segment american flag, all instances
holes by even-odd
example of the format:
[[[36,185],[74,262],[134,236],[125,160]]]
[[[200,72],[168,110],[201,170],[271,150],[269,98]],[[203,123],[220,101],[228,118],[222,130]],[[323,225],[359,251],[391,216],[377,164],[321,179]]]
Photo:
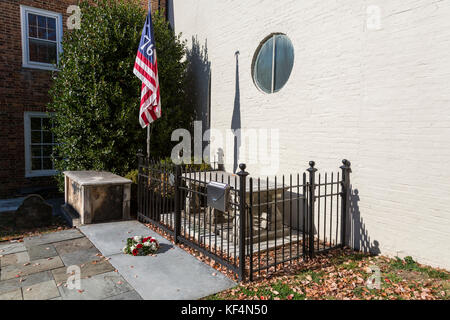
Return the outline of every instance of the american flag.
[[[133,72],[142,82],[139,121],[142,127],[144,128],[157,119],[161,117],[161,105],[156,52],[153,29],[151,13],[149,12],[146,19],[141,38],[136,58]]]

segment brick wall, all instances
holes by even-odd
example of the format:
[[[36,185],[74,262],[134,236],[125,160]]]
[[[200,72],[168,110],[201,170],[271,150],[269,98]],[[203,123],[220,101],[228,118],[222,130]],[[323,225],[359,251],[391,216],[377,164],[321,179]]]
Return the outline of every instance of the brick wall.
[[[42,112],[46,111],[45,107],[48,102],[48,91],[51,85],[51,71],[32,69],[22,67],[22,50],[20,12],[20,4],[63,14],[64,33],[66,31],[67,7],[72,4],[77,4],[79,0],[64,0],[58,1],[48,0],[1,0],[0,5],[0,198],[14,196],[18,189],[26,187],[51,185],[55,184],[53,178],[47,177],[25,178],[24,133],[24,111],[35,111]],[[156,10],[160,6],[165,6],[166,0],[152,0],[152,10]],[[141,0],[143,6],[147,7],[147,0]]]
[[[450,89],[450,2],[426,0],[320,1],[282,0],[274,7],[271,0],[173,0],[175,33],[182,32],[190,47],[195,36],[201,46],[206,46],[211,67],[211,120],[213,128],[225,131],[231,129],[233,112],[238,104],[242,128],[279,128],[280,142],[280,165],[277,174],[303,172],[310,160],[315,160],[320,171],[336,171],[342,158],[352,160],[353,209],[350,224],[353,233],[349,243],[356,248],[379,250],[383,253],[402,256],[410,255],[422,262],[450,268],[450,166]],[[291,39],[295,51],[294,66],[288,82],[277,94],[264,94],[253,83],[251,66],[256,49],[264,38],[274,32],[283,32]],[[377,5],[381,11],[381,29],[368,29],[367,24],[367,9],[368,5]],[[262,172],[262,165],[255,163],[247,166],[249,172],[256,176]],[[239,49],[239,70],[237,79],[235,53]],[[223,145],[225,156],[234,152]],[[233,163],[227,165],[228,171],[233,169]],[[249,146],[243,143],[241,151]]]

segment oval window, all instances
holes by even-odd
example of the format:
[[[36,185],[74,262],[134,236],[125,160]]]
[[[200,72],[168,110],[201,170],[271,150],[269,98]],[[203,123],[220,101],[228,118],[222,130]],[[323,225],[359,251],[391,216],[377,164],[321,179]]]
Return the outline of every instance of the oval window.
[[[294,50],[291,42],[287,36],[283,34],[274,34],[269,37],[261,44],[254,60],[253,69],[253,79],[258,88],[267,93],[273,93],[279,91],[287,82],[291,73],[294,61]]]

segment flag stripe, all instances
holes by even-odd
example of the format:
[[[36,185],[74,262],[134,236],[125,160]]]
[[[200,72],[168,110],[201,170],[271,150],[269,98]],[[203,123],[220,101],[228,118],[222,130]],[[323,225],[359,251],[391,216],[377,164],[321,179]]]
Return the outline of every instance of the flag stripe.
[[[151,15],[149,12],[145,23],[135,61],[133,72],[142,82],[140,104],[139,121],[142,127],[146,127],[151,123],[161,117],[161,104],[160,89],[158,75],[157,58],[155,44],[153,37]]]

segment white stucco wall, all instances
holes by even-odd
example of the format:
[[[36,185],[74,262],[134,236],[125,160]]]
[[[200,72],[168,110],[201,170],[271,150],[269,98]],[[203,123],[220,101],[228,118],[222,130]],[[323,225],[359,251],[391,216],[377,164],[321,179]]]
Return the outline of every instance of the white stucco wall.
[[[236,67],[235,52],[239,50],[239,97],[242,128],[278,128],[280,137],[280,167],[277,174],[294,173],[307,169],[308,160],[315,160],[321,172],[336,170],[344,157],[351,161],[353,171],[351,178],[353,189],[358,189],[360,217],[355,217],[372,245],[376,240],[383,254],[404,256],[409,255],[423,263],[450,268],[450,11],[450,1],[416,0],[384,0],[362,1],[331,0],[311,1],[285,0],[173,0],[173,19],[176,32],[182,32],[190,47],[192,36],[198,37],[199,43],[207,46],[211,70],[211,124],[214,129],[230,130],[236,92]],[[251,65],[255,50],[263,39],[273,32],[284,32],[292,41],[295,51],[295,62],[289,81],[279,93],[266,94],[257,89],[252,80]],[[368,30],[366,9],[368,5],[377,5],[381,10],[381,30]],[[256,164],[248,165],[248,171],[253,175],[258,175],[262,169]],[[351,244],[358,246],[358,237]]]

